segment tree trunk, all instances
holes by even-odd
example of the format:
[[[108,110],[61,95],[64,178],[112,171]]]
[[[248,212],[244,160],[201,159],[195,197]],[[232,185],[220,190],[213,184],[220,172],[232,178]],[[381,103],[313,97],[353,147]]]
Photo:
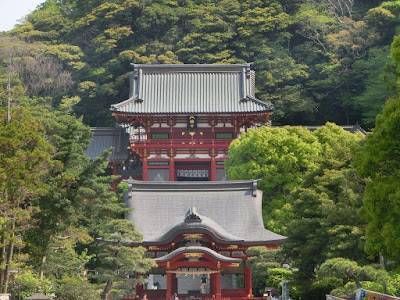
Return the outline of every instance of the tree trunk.
[[[0,256],[0,262],[2,265],[4,261],[6,256],[6,243],[5,232],[6,227],[7,226],[3,225],[3,232],[1,240],[2,246]],[[4,281],[4,273],[2,272],[0,272],[0,290],[3,285]]]
[[[7,256],[7,262],[6,267],[4,273],[4,279],[2,287],[2,293],[6,294],[8,290],[9,279],[10,275],[10,267],[12,262],[14,247],[15,226],[15,222],[12,222],[11,231],[10,241]]]
[[[9,71],[8,73],[7,90],[7,122],[10,122],[11,118],[11,75]]]
[[[357,289],[361,289],[362,287],[360,281],[357,279],[355,279],[355,284],[356,282]]]
[[[381,265],[383,266],[384,270],[386,270],[386,260],[380,252],[379,254],[379,260]],[[389,293],[387,291],[387,284],[386,279],[383,279],[382,285],[383,289],[383,293],[385,294]]]
[[[112,280],[108,280],[104,289],[102,293],[101,294],[101,299],[106,300],[109,292],[110,292],[111,289],[113,285],[113,281]]]
[[[40,272],[39,276],[40,280],[43,280],[44,274],[44,266],[46,262],[47,258],[47,256],[45,253],[42,257],[42,262],[40,270]]]

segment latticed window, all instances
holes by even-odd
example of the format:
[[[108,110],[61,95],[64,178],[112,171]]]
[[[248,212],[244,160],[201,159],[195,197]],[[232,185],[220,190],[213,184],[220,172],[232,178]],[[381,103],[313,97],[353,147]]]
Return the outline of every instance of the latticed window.
[[[215,138],[218,139],[233,139],[233,133],[231,132],[218,132],[215,134]]]
[[[166,133],[152,133],[151,135],[153,140],[154,139],[169,139],[169,133],[165,132]]]

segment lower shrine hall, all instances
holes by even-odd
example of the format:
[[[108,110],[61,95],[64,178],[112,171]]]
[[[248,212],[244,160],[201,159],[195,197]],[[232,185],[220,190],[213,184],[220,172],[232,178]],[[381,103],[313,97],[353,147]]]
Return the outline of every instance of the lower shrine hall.
[[[145,293],[150,300],[170,300],[175,292],[179,299],[219,300],[224,299],[248,299],[252,297],[252,273],[246,263],[247,259],[246,250],[253,246],[263,246],[274,250],[284,242],[285,237],[266,230],[263,225],[262,214],[262,192],[257,189],[257,181],[192,182],[148,182],[129,180],[129,190],[126,195],[126,204],[133,210],[127,218],[136,224],[136,228],[143,236],[143,240],[139,245],[147,248],[146,256],[154,259],[158,266],[146,275],[148,282],[146,286],[137,286],[135,298],[142,299]]]

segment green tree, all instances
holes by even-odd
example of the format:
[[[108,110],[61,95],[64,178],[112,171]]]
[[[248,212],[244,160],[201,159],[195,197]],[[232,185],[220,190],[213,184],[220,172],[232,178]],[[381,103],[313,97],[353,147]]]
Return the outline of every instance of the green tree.
[[[98,1],[66,0],[60,1],[48,0],[26,17],[26,21],[8,33],[40,46],[47,60],[55,57],[78,84],[67,91],[69,97],[79,95],[82,100],[74,109],[79,115],[83,115],[85,123],[95,126],[113,125],[114,121],[109,112],[110,103],[128,98],[129,63],[231,63],[254,62],[257,68],[256,94],[259,99],[274,103],[276,108],[272,121],[281,125],[320,124],[330,120],[339,123],[355,123],[365,116],[374,103],[371,97],[364,101],[366,105],[355,105],[354,98],[362,95],[369,84],[368,69],[353,68],[354,62],[368,60],[369,49],[388,45],[394,34],[399,14],[397,1],[384,1],[381,5],[377,1],[329,0],[318,1],[260,0],[211,0],[203,2],[192,0],[156,0],[140,1],[132,0]]]
[[[400,186],[399,184],[400,174],[397,166],[400,160],[398,151],[399,147],[400,109],[400,98],[396,97],[395,99],[388,100],[385,105],[381,114],[376,117],[376,126],[373,132],[367,136],[365,142],[358,152],[356,158],[358,175],[366,179],[366,186],[363,198],[364,202],[362,213],[363,218],[368,222],[366,236],[366,251],[371,255],[376,255],[381,252],[384,257],[391,259],[395,261],[400,261],[400,240],[398,233],[400,229],[397,220],[400,216],[398,208],[400,205],[399,200]]]
[[[317,272],[317,276],[321,279],[329,277],[334,277],[342,280],[344,286],[345,285],[350,282],[355,283],[357,289],[362,288],[362,281],[374,281],[378,282],[382,285],[389,279],[388,275],[381,265],[369,265],[361,266],[354,261],[349,260],[344,258],[337,257],[328,260],[323,263],[320,267]],[[339,289],[333,291],[333,294],[337,294],[342,292],[342,289],[338,288]],[[349,292],[355,292],[355,289]]]
[[[38,209],[34,201],[46,193],[48,186],[46,179],[49,173],[49,168],[58,165],[51,159],[54,149],[50,143],[45,139],[45,131],[42,123],[33,117],[27,109],[18,108],[11,111],[11,120],[7,121],[5,109],[0,110],[0,162],[0,196],[2,225],[1,232],[0,277],[1,293],[7,293],[8,289],[10,271],[14,260],[14,249],[17,239],[17,235],[23,234],[32,225],[31,220],[32,214]]]
[[[263,211],[264,221],[269,229],[280,232],[285,232],[286,225],[290,218],[290,215],[285,215],[281,210],[287,203],[287,196],[296,189],[303,179],[306,173],[316,168],[314,160],[321,150],[318,142],[311,132],[304,128],[297,127],[272,128],[265,126],[255,130],[251,130],[247,133],[242,134],[240,138],[232,142],[229,151],[230,160],[226,164],[228,177],[232,180],[241,179],[252,179],[257,178],[261,179],[259,187],[263,192]]]
[[[356,74],[359,74],[358,78],[364,83],[363,92],[353,98],[355,106],[355,108],[360,110],[362,118],[361,121],[365,128],[372,128],[374,127],[376,115],[382,111],[383,106],[387,99],[393,96],[393,92],[387,86],[387,82],[394,82],[394,75],[386,72],[384,67],[390,63],[389,51],[390,52],[389,46],[370,49],[368,59],[355,62],[353,66]]]
[[[57,286],[55,292],[57,299],[64,300],[96,300],[100,299],[98,293],[93,285],[92,285],[86,280],[79,279],[75,277],[66,277],[59,281]]]
[[[113,285],[117,281],[122,281],[124,284],[124,290],[132,292],[135,288],[136,284],[140,283],[144,283],[143,278],[135,278],[135,272],[142,274],[146,273],[151,267],[157,266],[152,258],[144,258],[145,247],[132,247],[132,243],[137,243],[141,241],[141,235],[136,231],[133,223],[125,219],[123,220],[112,220],[105,225],[101,235],[102,239],[100,247],[104,250],[98,254],[98,260],[100,264],[98,268],[98,274],[94,276],[98,281],[106,283],[101,295],[102,299],[106,299]]]
[[[269,249],[265,247],[250,247],[246,253],[249,258],[247,262],[248,267],[252,270],[253,292],[255,296],[262,296],[264,292],[267,283],[266,279],[269,279],[270,271],[280,267],[279,259],[279,250],[275,249]]]
[[[315,160],[319,167],[305,175],[304,180],[290,198],[292,217],[287,229],[288,237],[283,249],[288,258],[292,259],[293,265],[299,269],[295,274],[296,279],[303,288],[304,293],[308,299],[317,299],[311,287],[316,268],[328,258],[345,257],[365,263],[367,259],[363,251],[364,221],[357,216],[362,204],[361,196],[363,191],[363,184],[357,178],[351,164],[353,160],[351,154],[352,149],[359,143],[362,137],[345,131],[336,125],[328,124],[318,129],[314,133],[322,147],[321,155]]]
[[[43,293],[49,294],[51,287],[51,282],[46,279],[42,280],[33,272],[31,268],[26,267],[18,273],[19,274],[14,275],[14,279],[10,283],[10,291],[16,298],[18,294],[18,299],[24,299],[30,296],[36,292],[38,287],[40,286]]]

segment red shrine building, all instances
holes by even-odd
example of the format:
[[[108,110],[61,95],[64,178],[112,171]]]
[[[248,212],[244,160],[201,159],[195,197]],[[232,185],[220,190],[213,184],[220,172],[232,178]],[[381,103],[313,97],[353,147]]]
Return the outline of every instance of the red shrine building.
[[[165,182],[136,181],[130,180],[126,200],[128,207],[133,208],[128,219],[135,223],[137,230],[144,236],[140,245],[147,248],[146,256],[154,259],[158,267],[146,274],[148,281],[147,286],[137,286],[135,297],[141,299],[145,293],[150,300],[169,300],[175,292],[179,299],[226,300],[230,299],[235,300],[252,298],[252,276],[250,268],[246,265],[247,259],[246,250],[252,246],[262,246],[272,249],[279,247],[284,242],[285,237],[266,230],[263,225],[262,214],[262,192],[257,189],[257,180],[204,182],[199,181]]]
[[[111,110],[118,124],[117,128],[93,128],[93,140],[86,154],[92,158],[98,157],[104,149],[113,148],[107,173],[129,178],[129,189],[125,196],[127,206],[133,209],[127,218],[133,222],[144,238],[141,243],[132,246],[146,246],[146,256],[155,260],[157,267],[144,274],[136,274],[147,278],[147,285],[136,286],[136,295],[124,299],[142,299],[145,293],[149,300],[169,300],[176,293],[180,300],[235,300],[252,298],[252,273],[247,264],[248,257],[246,251],[250,247],[257,245],[276,250],[286,238],[264,228],[262,217],[262,192],[257,189],[257,180],[229,181],[225,175],[224,162],[228,160],[228,149],[231,141],[249,128],[261,126],[267,123],[274,107],[255,98],[255,74],[251,64],[230,65],[135,65],[130,77],[130,88],[129,99],[111,106]],[[351,132],[361,131],[357,125],[343,128]]]
[[[262,192],[257,189],[257,180],[229,181],[225,175],[224,162],[229,159],[228,150],[231,141],[249,128],[267,123],[274,107],[255,98],[255,73],[250,64],[229,65],[135,65],[130,78],[130,94],[128,99],[110,107],[119,127],[113,129],[101,128],[94,130],[93,142],[87,153],[93,157],[107,146],[115,146],[110,158],[111,173],[129,177],[129,190],[125,196],[127,206],[133,209],[127,218],[133,222],[143,237],[142,242],[134,246],[146,246],[146,256],[154,259],[158,266],[146,274],[139,274],[148,278],[148,283],[144,286],[137,285],[135,297],[126,299],[141,299],[146,293],[148,300],[169,300],[176,293],[179,299],[202,300],[235,300],[252,298],[252,277],[250,268],[246,264],[248,258],[246,252],[249,247],[260,246],[275,249],[284,242],[285,237],[266,230],[263,225],[262,214]],[[129,136],[129,142],[123,146],[115,147],[124,141]]]
[[[231,141],[248,128],[268,122],[273,106],[255,98],[255,73],[250,64],[236,64],[234,65],[135,65],[130,80],[130,94],[128,99],[111,107],[112,112],[120,126],[126,127],[131,136],[130,150],[139,156],[142,169],[142,181],[216,181],[225,180],[224,161],[228,159],[228,148]]]

